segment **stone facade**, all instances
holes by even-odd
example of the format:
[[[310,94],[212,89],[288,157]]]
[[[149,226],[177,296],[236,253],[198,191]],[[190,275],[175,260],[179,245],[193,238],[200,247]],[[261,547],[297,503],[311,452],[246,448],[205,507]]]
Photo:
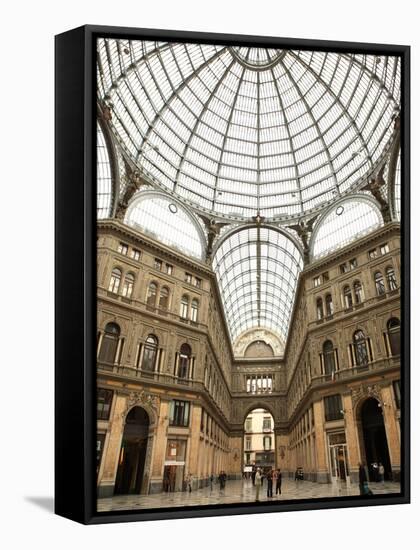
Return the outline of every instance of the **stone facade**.
[[[287,475],[300,466],[308,479],[327,483],[339,478],[355,482],[359,462],[371,459],[373,450],[366,450],[366,403],[374,400],[383,420],[389,459],[389,474],[397,479],[400,469],[399,401],[396,391],[400,375],[399,351],[389,330],[389,320],[400,319],[400,229],[398,223],[391,223],[324,258],[305,267],[299,279],[288,339],[285,346],[268,333],[257,338],[274,348],[274,356],[246,357],[245,350],[253,341],[248,336],[236,344],[240,357],[232,348],[215,276],[207,263],[193,260],[115,220],[98,221],[98,291],[98,386],[102,391],[98,411],[98,495],[107,497],[125,485],[124,477],[129,475],[128,459],[141,464],[141,479],[129,481],[143,494],[167,490],[196,489],[209,483],[209,479],[223,470],[232,478],[241,476],[244,465],[244,422],[249,412],[260,407],[267,410],[274,418],[275,462]],[[131,433],[127,416],[137,406],[148,414],[147,434],[137,438]],[[382,273],[384,290],[379,289],[375,279],[376,273]],[[387,280],[391,266],[396,280]],[[355,340],[357,334],[364,334],[364,340]]]

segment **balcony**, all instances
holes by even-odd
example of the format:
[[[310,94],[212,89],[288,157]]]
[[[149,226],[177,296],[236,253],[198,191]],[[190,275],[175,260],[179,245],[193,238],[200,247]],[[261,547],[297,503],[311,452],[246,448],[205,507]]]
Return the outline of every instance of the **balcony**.
[[[192,388],[201,389],[203,383],[195,381],[195,383],[192,379],[186,378],[181,378],[168,373],[155,372],[147,371],[128,366],[111,364],[98,361],[97,366],[98,373],[104,372],[114,374],[114,375],[127,377],[136,380],[141,380],[145,382],[151,382],[166,385],[177,385]]]

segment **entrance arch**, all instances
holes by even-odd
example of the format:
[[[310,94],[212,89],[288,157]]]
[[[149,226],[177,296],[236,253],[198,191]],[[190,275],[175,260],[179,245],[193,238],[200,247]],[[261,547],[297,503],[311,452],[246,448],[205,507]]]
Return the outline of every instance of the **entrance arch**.
[[[274,417],[268,409],[258,406],[249,411],[246,415],[244,423],[243,458],[243,472],[250,475],[255,466],[263,469],[276,468],[276,462],[274,422]]]
[[[365,457],[366,464],[368,469],[370,481],[378,481],[378,474],[372,464],[382,462],[385,472],[385,479],[392,479],[392,474],[386,433],[381,404],[377,399],[371,397],[367,399],[361,404],[360,411],[360,417],[362,432],[362,438],[364,449],[361,447],[361,456]]]
[[[114,493],[117,494],[140,494],[142,487],[149,432],[150,420],[148,413],[141,406],[134,406],[127,415],[120,451]]]

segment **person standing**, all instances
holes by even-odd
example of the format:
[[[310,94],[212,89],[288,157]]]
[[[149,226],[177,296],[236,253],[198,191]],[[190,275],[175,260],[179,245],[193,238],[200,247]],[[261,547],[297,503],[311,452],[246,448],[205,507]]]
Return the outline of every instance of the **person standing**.
[[[278,494],[282,495],[281,494],[282,475],[280,469],[277,470],[276,483],[276,495]]]
[[[260,490],[262,483],[262,478],[260,469],[259,467],[256,471],[255,475],[255,479],[256,497],[256,502],[259,502],[259,498]]]
[[[214,478],[213,473],[211,473],[210,478],[210,491],[214,490],[213,489],[213,484]]]
[[[266,477],[267,481],[267,498],[272,498],[273,494],[272,487],[273,489],[273,471],[271,470],[270,469],[267,473]]]
[[[188,474],[186,479],[187,483],[187,488],[189,493],[191,493],[192,489],[192,481],[191,474]]]
[[[364,496],[367,494],[368,488],[366,471],[365,467],[363,463],[359,463],[359,487],[360,495]]]
[[[383,484],[384,482],[384,478],[385,470],[383,465],[380,461],[378,465],[378,469],[379,481]]]
[[[252,477],[252,485],[256,486],[255,485],[256,469],[255,464],[252,468],[251,479]]]

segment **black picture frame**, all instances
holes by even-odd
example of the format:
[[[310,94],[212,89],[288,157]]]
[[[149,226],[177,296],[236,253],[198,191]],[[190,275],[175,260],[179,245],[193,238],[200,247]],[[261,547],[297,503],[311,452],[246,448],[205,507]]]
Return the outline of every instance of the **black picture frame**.
[[[86,25],[56,36],[55,45],[55,277],[55,513],[64,517],[87,524],[290,511],[410,503],[410,50],[410,46],[265,37]],[[95,147],[96,103],[95,41],[97,37],[161,40],[218,44],[244,45],[400,56],[402,65],[401,122],[402,221],[401,225],[402,283],[401,295],[402,333],[401,381],[402,385],[401,428],[401,493],[364,498],[356,497],[313,499],[268,503],[263,506],[255,504],[234,504],[230,505],[100,513],[96,512],[95,442],[96,418],[96,262],[96,178]]]

